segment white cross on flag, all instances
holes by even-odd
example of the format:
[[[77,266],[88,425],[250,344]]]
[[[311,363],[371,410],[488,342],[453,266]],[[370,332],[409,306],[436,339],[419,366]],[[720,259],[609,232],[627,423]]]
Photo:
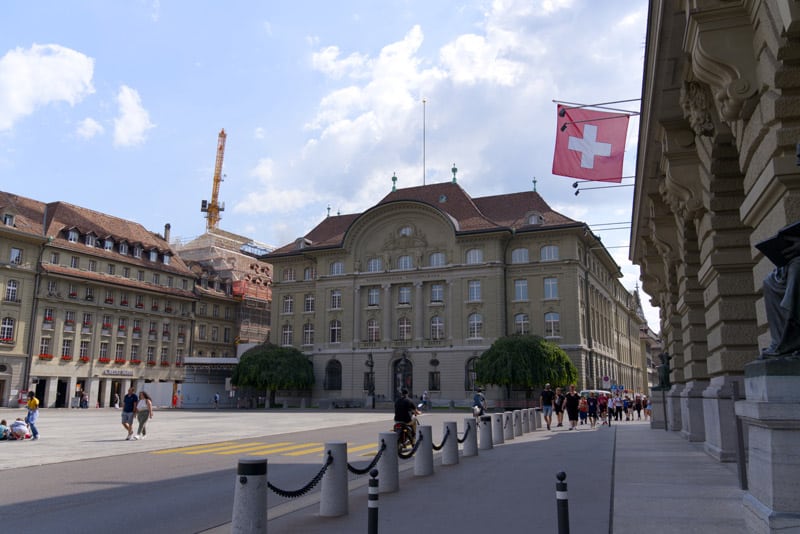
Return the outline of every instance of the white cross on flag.
[[[552,174],[589,180],[621,183],[625,144],[629,115],[622,113],[610,113],[578,108],[570,108],[558,104],[556,140]]]

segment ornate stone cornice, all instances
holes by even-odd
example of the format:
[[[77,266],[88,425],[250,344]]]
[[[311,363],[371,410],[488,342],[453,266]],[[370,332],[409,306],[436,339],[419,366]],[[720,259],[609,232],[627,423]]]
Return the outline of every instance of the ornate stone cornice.
[[[752,25],[749,17],[741,2],[736,1],[714,2],[689,1],[684,50],[691,56],[691,69],[695,79],[709,85],[717,108],[723,120],[730,121],[749,118],[754,105],[746,105],[749,99],[757,93],[759,87],[753,46],[754,38]]]
[[[709,95],[706,89],[702,84],[692,81],[684,82],[681,90],[680,103],[683,111],[684,118],[688,121],[692,129],[697,136],[713,136],[715,131],[714,125],[710,111],[712,109]]]
[[[693,133],[684,127],[671,128],[663,127],[662,146],[662,161],[661,166],[665,174],[665,179],[660,183],[659,190],[665,202],[673,213],[685,220],[689,220],[699,217],[704,210],[704,198],[703,183],[700,176],[700,163],[695,149]]]

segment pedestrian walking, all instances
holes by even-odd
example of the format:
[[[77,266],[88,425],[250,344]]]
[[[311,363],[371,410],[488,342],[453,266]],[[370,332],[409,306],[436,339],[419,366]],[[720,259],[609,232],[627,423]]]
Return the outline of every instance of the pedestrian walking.
[[[120,397],[118,392],[115,392],[114,395],[114,407],[115,409],[119,409],[120,407]]]
[[[552,416],[555,400],[555,393],[551,390],[551,385],[547,383],[540,396],[540,409],[542,412],[548,430],[551,430]]]
[[[581,396],[579,402],[578,408],[580,425],[586,425],[588,420],[588,403],[586,397]]]
[[[595,392],[591,391],[587,400],[586,398],[588,416],[591,427],[593,430],[596,426],[597,422],[598,410],[598,406],[599,402]]]
[[[637,416],[637,420],[641,420],[642,411],[643,407],[641,395],[637,394],[634,399],[634,405],[633,407],[635,411]]]
[[[131,440],[133,433],[133,425],[135,410],[139,399],[135,393],[135,387],[130,387],[127,394],[123,398],[123,409],[121,419],[122,425],[127,431],[126,440]]]
[[[218,392],[217,391],[214,395],[213,400],[213,404],[215,409],[218,409],[219,406],[220,396]]]
[[[557,387],[555,391],[554,409],[557,419],[557,427],[563,427],[564,405],[565,397],[562,392],[562,388]]]
[[[39,401],[36,397],[33,391],[28,391],[27,414],[25,420],[31,431],[33,440],[39,440],[39,433],[36,424],[39,414]]]
[[[577,426],[579,417],[579,405],[581,397],[576,390],[576,385],[570,385],[569,390],[565,396],[562,408],[567,412],[570,425],[569,430],[575,430]]]
[[[141,391],[138,396],[138,400],[135,411],[138,424],[137,432],[133,439],[137,440],[146,438],[146,425],[149,420],[153,418],[152,399],[145,391]]]

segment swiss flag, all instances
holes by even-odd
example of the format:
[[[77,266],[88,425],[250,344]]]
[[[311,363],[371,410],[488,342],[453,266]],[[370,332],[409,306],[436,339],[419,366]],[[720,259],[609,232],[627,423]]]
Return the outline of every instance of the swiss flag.
[[[621,183],[625,144],[629,119],[629,115],[622,113],[610,113],[590,110],[583,108],[570,108],[558,104],[556,139],[552,173],[557,175],[589,180]]]

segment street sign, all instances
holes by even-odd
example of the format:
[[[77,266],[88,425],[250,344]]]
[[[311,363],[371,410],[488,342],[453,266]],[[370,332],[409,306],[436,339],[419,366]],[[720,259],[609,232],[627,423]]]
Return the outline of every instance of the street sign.
[[[616,385],[611,385],[610,389],[612,390],[610,391],[616,391],[618,386]]]
[[[618,385],[617,388],[620,391],[624,391],[625,389],[624,385]]]

